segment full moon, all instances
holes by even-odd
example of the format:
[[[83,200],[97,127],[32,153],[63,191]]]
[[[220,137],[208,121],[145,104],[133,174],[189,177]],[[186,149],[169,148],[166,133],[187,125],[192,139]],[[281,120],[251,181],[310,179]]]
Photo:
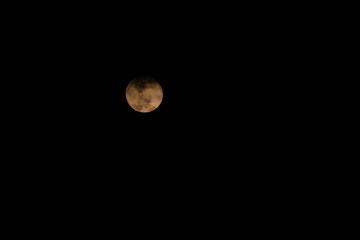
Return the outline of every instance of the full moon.
[[[161,86],[158,81],[150,77],[139,77],[130,81],[126,89],[126,97],[127,101],[131,108],[139,112],[146,113],[150,112],[158,108],[162,101],[163,97],[163,91]]]

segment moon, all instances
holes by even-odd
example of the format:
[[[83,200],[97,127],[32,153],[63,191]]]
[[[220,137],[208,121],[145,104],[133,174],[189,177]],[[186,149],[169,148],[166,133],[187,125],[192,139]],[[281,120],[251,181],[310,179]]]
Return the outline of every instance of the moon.
[[[126,89],[126,97],[127,101],[131,108],[137,111],[142,113],[146,113],[151,112],[158,108],[162,101],[163,97],[163,91],[161,86],[158,81],[150,77],[139,77],[130,81]]]

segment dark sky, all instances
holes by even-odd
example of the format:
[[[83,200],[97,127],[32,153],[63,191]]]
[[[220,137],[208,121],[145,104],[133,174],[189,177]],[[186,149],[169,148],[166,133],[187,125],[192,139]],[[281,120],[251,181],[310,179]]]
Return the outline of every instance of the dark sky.
[[[95,6],[92,11],[86,11],[82,8],[73,11],[59,12],[55,10],[42,11],[43,15],[33,15],[17,23],[16,33],[9,40],[14,47],[8,62],[12,70],[11,78],[16,86],[12,99],[19,107],[12,108],[11,123],[16,134],[12,134],[13,141],[25,147],[14,154],[36,155],[37,161],[24,163],[24,168],[45,169],[49,176],[64,173],[71,178],[87,179],[91,182],[106,182],[109,189],[124,181],[145,188],[152,184],[173,189],[177,186],[206,189],[220,182],[227,182],[222,188],[231,188],[232,184],[241,180],[252,183],[274,178],[284,164],[282,159],[293,146],[289,138],[302,127],[293,121],[302,117],[291,111],[297,103],[288,100],[296,93],[296,83],[301,77],[296,64],[288,56],[292,54],[291,33],[283,34],[289,26],[280,27],[275,16],[261,14],[258,8],[233,10],[206,11],[202,8],[173,8],[167,11],[153,12],[145,10],[122,13],[117,12],[117,8],[105,7],[101,10]],[[159,108],[148,114],[137,113],[128,106],[125,96],[125,89],[131,79],[144,75],[153,77],[160,82],[164,91],[163,101]]]

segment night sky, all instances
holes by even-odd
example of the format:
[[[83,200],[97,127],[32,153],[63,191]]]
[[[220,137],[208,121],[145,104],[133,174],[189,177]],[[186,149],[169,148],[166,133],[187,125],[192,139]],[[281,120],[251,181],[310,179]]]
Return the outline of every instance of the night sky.
[[[184,200],[188,196],[197,196],[216,193],[233,199],[237,192],[246,192],[246,196],[259,189],[270,192],[274,183],[284,182],[284,175],[291,175],[296,171],[287,159],[297,156],[299,144],[293,141],[294,136],[305,128],[299,123],[306,121],[298,111],[294,111],[302,100],[295,98],[303,78],[301,69],[306,63],[300,61],[294,62],[291,56],[302,47],[291,42],[290,27],[264,9],[260,11],[258,7],[249,9],[242,8],[221,12],[206,10],[202,7],[176,8],[166,11],[151,12],[145,8],[130,13],[120,7],[114,8],[93,6],[92,11],[85,11],[82,7],[67,12],[52,10],[19,22],[16,32],[10,40],[13,47],[8,63],[11,67],[12,84],[16,85],[10,99],[17,107],[10,107],[11,137],[7,144],[16,143],[12,153],[14,158],[22,159],[18,165],[30,175],[28,179],[38,177],[40,182],[47,182],[51,187],[67,185],[69,189],[93,192],[97,190],[114,202],[120,201],[125,193],[127,201],[141,202],[144,198],[164,196]],[[135,111],[126,103],[125,90],[130,80],[140,76],[150,76],[161,84],[164,94],[162,103],[155,111],[143,114]]]
[[[64,134],[60,139],[64,144],[68,142],[97,151],[99,158],[103,154],[120,162],[132,163],[134,158],[151,166],[150,158],[155,157],[158,161],[170,163],[180,158],[200,167],[211,156],[222,160],[220,164],[228,158],[232,165],[237,157],[260,154],[256,146],[266,146],[263,141],[268,142],[276,128],[285,119],[278,115],[280,107],[286,107],[280,96],[292,93],[281,89],[289,83],[286,79],[292,67],[287,60],[287,51],[280,52],[281,38],[273,23],[266,23],[265,18],[255,18],[249,13],[224,15],[221,21],[214,14],[200,17],[195,10],[188,13],[188,21],[183,21],[180,13],[167,12],[157,17],[142,12],[137,13],[138,18],[130,18],[113,12],[96,16],[85,11],[80,15],[75,11],[70,12],[66,21],[60,21],[55,12],[49,12],[44,17],[36,16],[32,22],[23,22],[21,35],[16,40],[18,54],[22,54],[24,58],[15,58],[25,66],[21,71],[15,72],[25,79],[34,79],[20,84],[30,100],[24,108],[37,124],[48,126],[49,131],[43,131],[49,136]],[[159,81],[164,91],[164,98],[160,107],[147,115],[136,112],[129,107],[125,98],[125,90],[129,81],[138,76],[150,76]],[[30,40],[25,45],[19,44],[22,36]],[[81,154],[92,155],[91,151],[83,150]],[[42,21],[51,17],[51,21]],[[31,94],[26,90],[33,89]]]

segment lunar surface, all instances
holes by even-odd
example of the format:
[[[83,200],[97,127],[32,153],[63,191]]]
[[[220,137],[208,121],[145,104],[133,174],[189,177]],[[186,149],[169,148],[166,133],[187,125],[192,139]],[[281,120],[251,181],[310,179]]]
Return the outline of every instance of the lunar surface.
[[[161,85],[154,79],[150,77],[140,77],[134,79],[130,81],[126,89],[126,97],[127,101],[131,107],[135,110],[139,112],[146,113],[150,112],[158,108],[162,101],[163,97],[163,91]]]

